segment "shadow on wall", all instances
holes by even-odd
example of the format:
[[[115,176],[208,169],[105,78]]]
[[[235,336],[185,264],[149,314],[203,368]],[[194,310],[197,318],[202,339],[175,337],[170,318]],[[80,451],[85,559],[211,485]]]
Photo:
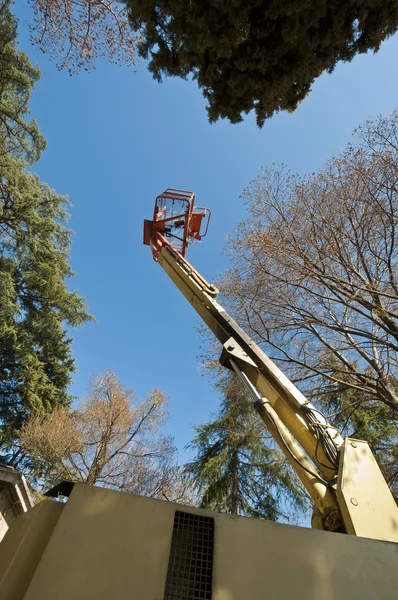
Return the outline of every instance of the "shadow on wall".
[[[395,600],[398,586],[398,574],[396,568],[396,544],[307,529],[260,520],[212,513],[203,510],[80,484],[75,484],[68,500],[60,509],[60,514],[26,593],[13,600],[69,600],[73,598],[89,600],[107,600],[112,597],[121,600],[201,600],[264,600],[265,596],[281,600],[296,598],[300,600],[359,600],[382,597],[386,600]],[[181,573],[176,575],[176,589],[165,590],[170,556],[180,556],[189,550],[193,564],[197,560],[185,534],[178,539],[187,546],[171,553],[176,511],[214,520],[214,549],[212,590],[205,586],[190,597],[183,590],[187,580],[186,569],[193,578],[199,565],[188,566],[185,559],[180,561]],[[54,506],[54,501],[46,500],[43,505]],[[18,577],[18,562],[12,561]],[[196,523],[197,519],[189,518],[187,522]]]

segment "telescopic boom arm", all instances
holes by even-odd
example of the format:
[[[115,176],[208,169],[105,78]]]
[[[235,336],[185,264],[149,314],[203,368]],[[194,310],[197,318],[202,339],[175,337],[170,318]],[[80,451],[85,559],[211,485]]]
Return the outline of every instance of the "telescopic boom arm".
[[[344,440],[337,429],[318,411],[216,301],[218,290],[200,275],[185,258],[187,243],[201,238],[201,220],[207,218],[206,233],[210,216],[209,210],[194,207],[194,193],[167,189],[156,201],[153,221],[144,221],[144,243],[150,245],[155,259],[186,298],[222,345],[221,364],[234,371],[253,399],[255,408],[314,502],[313,527],[333,531],[398,542],[398,508],[367,443],[349,438]]]

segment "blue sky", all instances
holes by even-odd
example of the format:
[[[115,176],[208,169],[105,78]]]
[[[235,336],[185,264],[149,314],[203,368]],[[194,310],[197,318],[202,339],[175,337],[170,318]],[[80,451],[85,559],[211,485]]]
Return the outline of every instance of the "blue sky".
[[[40,177],[60,193],[67,194],[71,202],[71,226],[73,230],[72,265],[77,274],[70,285],[87,298],[89,309],[99,321],[72,332],[77,369],[71,391],[78,397],[85,394],[91,376],[112,368],[124,385],[133,388],[140,397],[156,386],[166,391],[170,398],[170,418],[166,428],[175,437],[181,460],[187,456],[183,449],[193,436],[192,426],[208,421],[211,413],[217,410],[218,399],[199,368],[199,338],[195,313],[151,257],[149,248],[142,245],[142,221],[151,217],[155,197],[169,186],[195,191],[198,204],[210,207],[213,215],[208,237],[200,244],[189,249],[188,258],[209,281],[226,268],[226,259],[222,255],[225,237],[246,215],[239,195],[263,165],[283,162],[301,173],[315,171],[330,156],[346,146],[353,128],[380,113],[388,115],[398,104],[398,80],[397,75],[398,35],[385,42],[378,53],[358,56],[349,64],[340,64],[331,75],[325,74],[314,84],[312,92],[293,114],[277,114],[259,131],[251,114],[238,126],[222,121],[212,125],[208,123],[204,100],[195,82],[169,79],[160,84],[153,80],[143,62],[137,71],[100,61],[95,72],[71,76],[56,69],[55,63],[29,44],[26,22],[27,10],[18,4],[20,46],[42,70],[42,77],[33,94],[30,110],[48,141],[48,148],[34,168]]]

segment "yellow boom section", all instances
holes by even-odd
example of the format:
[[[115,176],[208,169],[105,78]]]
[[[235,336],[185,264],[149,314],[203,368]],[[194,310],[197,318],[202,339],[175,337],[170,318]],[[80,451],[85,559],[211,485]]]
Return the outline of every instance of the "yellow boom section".
[[[310,495],[316,508],[312,526],[332,531],[340,531],[361,536],[398,542],[398,508],[366,442],[341,438],[340,434],[304,396],[219,304],[216,299],[218,290],[204,279],[181,254],[176,251],[161,234],[157,234],[153,242],[153,250],[160,265],[221,343],[222,347],[221,362],[227,367],[234,370],[253,397],[256,409]]]

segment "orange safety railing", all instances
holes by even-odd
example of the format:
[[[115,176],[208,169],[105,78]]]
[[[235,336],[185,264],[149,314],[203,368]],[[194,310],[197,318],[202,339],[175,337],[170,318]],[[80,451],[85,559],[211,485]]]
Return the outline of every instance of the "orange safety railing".
[[[154,243],[158,234],[164,237],[171,246],[184,257],[189,243],[193,243],[200,240],[207,234],[211,213],[209,209],[194,205],[195,199],[194,192],[169,188],[157,197],[155,203],[153,221],[144,220],[144,244],[152,245],[153,253],[155,260],[157,259]]]

